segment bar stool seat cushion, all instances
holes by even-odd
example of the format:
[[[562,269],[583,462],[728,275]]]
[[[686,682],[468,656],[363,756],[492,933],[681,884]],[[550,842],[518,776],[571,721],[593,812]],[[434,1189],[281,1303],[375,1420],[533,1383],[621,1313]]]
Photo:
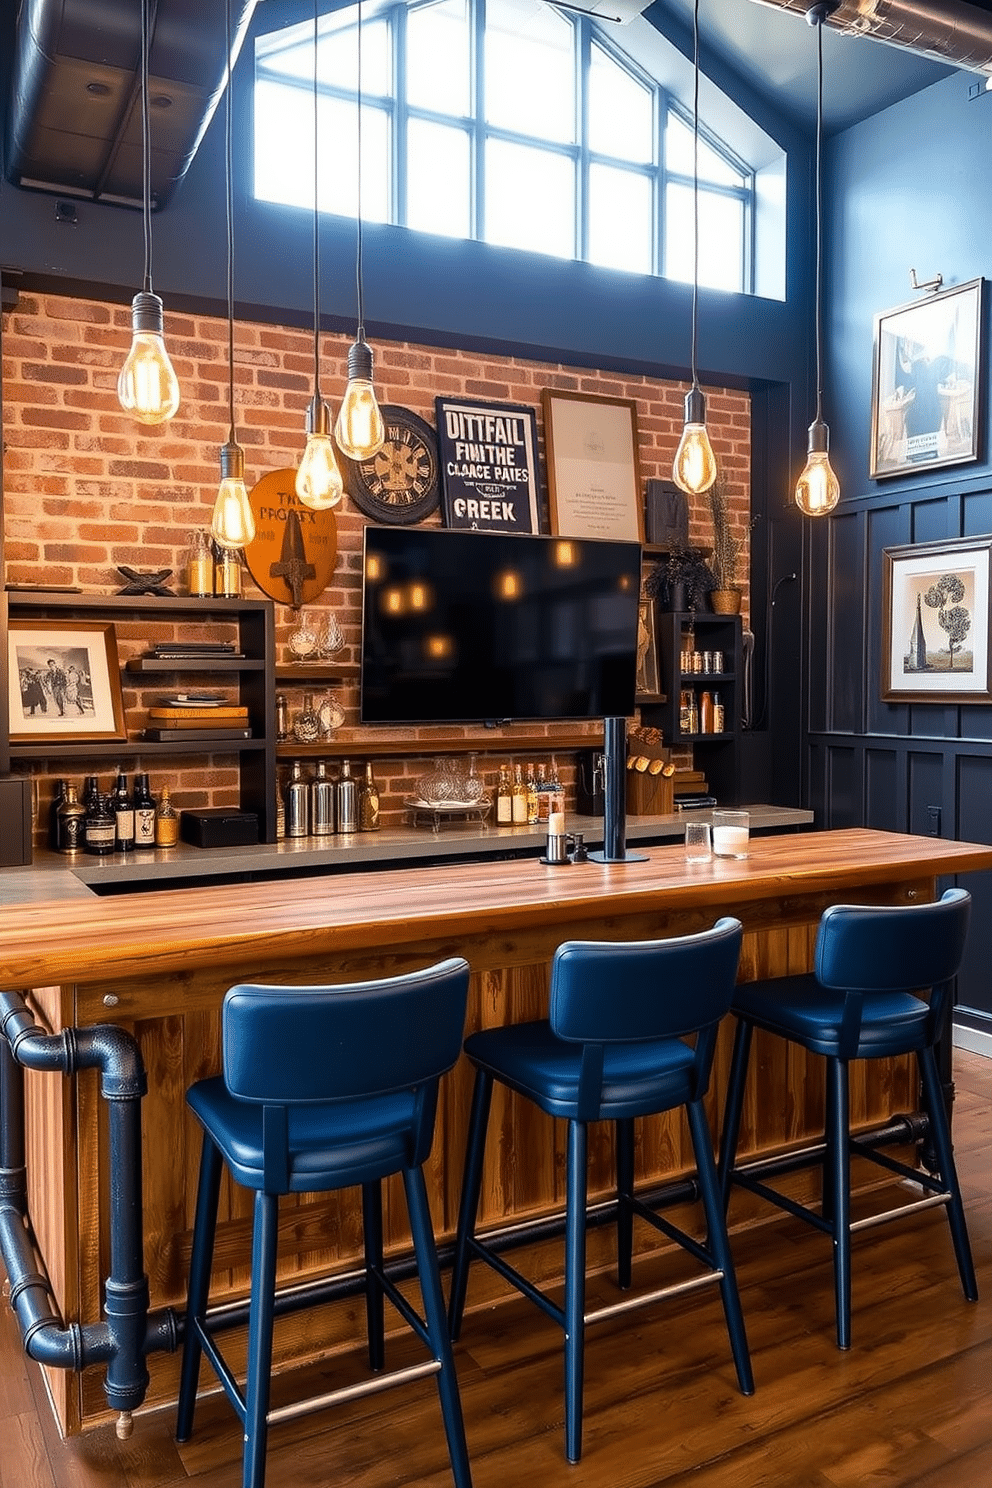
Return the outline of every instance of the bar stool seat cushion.
[[[288,1184],[284,1192],[311,1193],[375,1181],[402,1169],[411,1162],[411,1137],[419,1115],[416,1095],[410,1091],[320,1105],[305,1104],[287,1107],[288,1147]],[[228,1092],[222,1075],[198,1082],[186,1093],[189,1106],[209,1132],[238,1184],[259,1191],[265,1187],[264,1107],[235,1097]]]
[[[584,1045],[560,1039],[546,1020],[480,1031],[466,1039],[465,1051],[472,1061],[505,1085],[534,1102],[548,1115],[572,1120],[579,1119],[579,1097]],[[603,1047],[603,1068],[598,1119],[623,1119],[675,1107],[695,1098],[696,1058],[694,1049],[677,1038],[608,1044]]]
[[[813,973],[742,984],[735,991],[733,1011],[753,1024],[798,1043],[813,1052],[829,1057],[874,1058],[915,1052],[927,1045],[930,1004],[908,992],[864,993],[860,1000],[860,1026],[852,1023],[852,995],[823,987]],[[849,1029],[857,1037],[856,1047],[844,1047]]]

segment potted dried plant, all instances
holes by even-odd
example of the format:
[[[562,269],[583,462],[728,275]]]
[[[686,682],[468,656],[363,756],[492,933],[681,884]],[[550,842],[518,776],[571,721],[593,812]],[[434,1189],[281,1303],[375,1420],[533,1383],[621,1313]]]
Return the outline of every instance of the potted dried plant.
[[[651,569],[644,583],[645,598],[657,599],[662,610],[676,612],[695,612],[705,609],[707,596],[713,589],[714,577],[699,548],[677,546],[671,548],[667,555]]]
[[[712,567],[715,584],[710,596],[713,610],[718,613],[738,614],[741,606],[741,589],[737,581],[740,562],[746,547],[747,537],[733,532],[730,521],[726,488],[722,480],[718,478],[709,489],[708,493],[714,530]],[[748,531],[754,526],[755,517],[749,525]]]

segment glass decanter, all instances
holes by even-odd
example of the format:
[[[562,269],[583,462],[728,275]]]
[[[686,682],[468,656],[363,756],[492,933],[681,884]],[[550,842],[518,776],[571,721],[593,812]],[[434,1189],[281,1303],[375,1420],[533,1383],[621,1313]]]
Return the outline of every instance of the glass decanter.
[[[436,757],[431,771],[420,778],[417,783],[416,790],[417,799],[425,804],[440,805],[448,804],[458,799],[457,792],[459,782],[452,770],[451,761],[446,757]]]
[[[308,612],[300,610],[296,625],[287,638],[287,643],[291,658],[294,662],[305,663],[313,660],[318,656],[319,642],[319,634],[317,626]]]

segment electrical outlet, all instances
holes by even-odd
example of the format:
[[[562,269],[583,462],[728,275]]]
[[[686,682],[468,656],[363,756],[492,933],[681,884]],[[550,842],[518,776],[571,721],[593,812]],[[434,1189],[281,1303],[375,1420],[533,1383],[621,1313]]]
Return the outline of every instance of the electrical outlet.
[[[938,806],[929,806],[927,810],[929,826],[929,835],[936,837],[940,837],[941,833],[941,808]]]

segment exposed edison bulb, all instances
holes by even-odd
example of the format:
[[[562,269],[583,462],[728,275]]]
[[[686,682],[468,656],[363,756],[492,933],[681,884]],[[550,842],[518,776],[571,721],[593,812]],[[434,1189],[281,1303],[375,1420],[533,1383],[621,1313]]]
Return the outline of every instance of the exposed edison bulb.
[[[164,343],[163,305],[159,296],[143,290],[135,295],[132,302],[132,345],[118,377],[118,398],[123,409],[141,422],[150,425],[162,423],[172,418],[179,406],[180,396],[179,384]]]
[[[840,484],[830,464],[828,455],[829,431],[825,423],[817,419],[808,429],[808,455],[806,464],[797,482],[795,493],[796,504],[805,515],[812,517],[827,515],[837,506],[840,498]]]
[[[221,447],[221,480],[212,515],[211,534],[220,547],[232,549],[245,547],[255,539],[256,527],[244,480],[244,455],[240,447],[233,440]]]
[[[329,411],[316,390],[307,411],[307,437],[305,449],[296,475],[295,486],[297,496],[303,505],[315,510],[324,510],[338,505],[343,496],[343,484],[329,430]]]
[[[381,449],[386,437],[385,424],[375,396],[372,380],[373,364],[371,350],[360,329],[358,338],[349,350],[348,363],[348,381],[335,425],[335,437],[339,447],[346,456],[353,460],[362,461],[369,459]]]
[[[712,487],[717,475],[716,460],[705,423],[705,400],[700,388],[694,387],[686,397],[684,426],[673,464],[673,479],[680,489],[688,494],[700,494]]]

